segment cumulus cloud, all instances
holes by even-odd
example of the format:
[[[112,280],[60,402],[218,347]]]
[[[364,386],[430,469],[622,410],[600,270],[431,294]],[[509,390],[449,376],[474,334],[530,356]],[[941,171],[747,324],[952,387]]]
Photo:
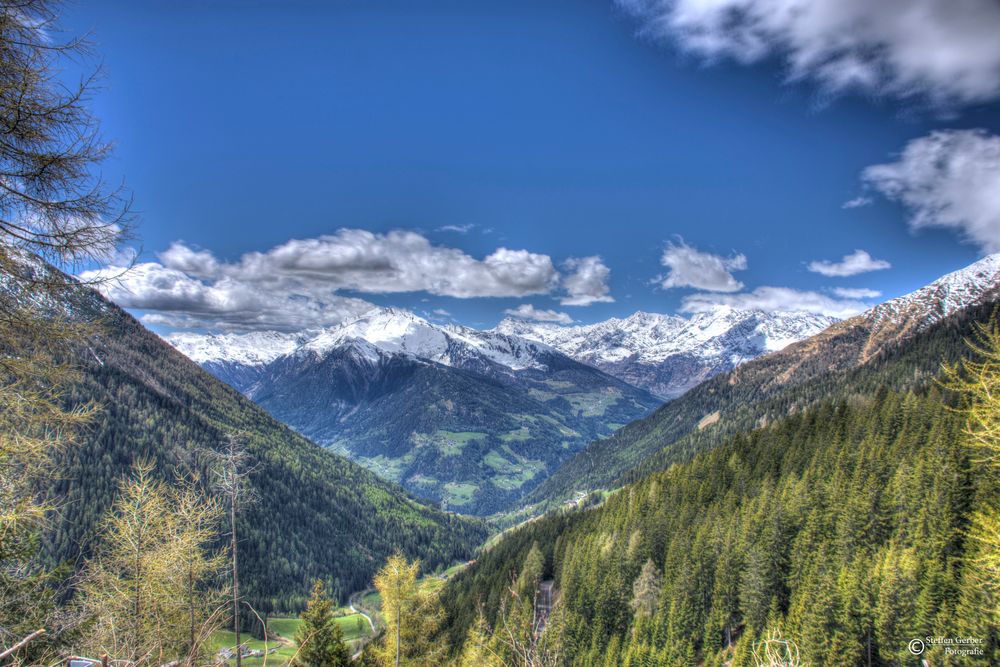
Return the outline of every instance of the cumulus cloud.
[[[661,258],[661,264],[670,270],[666,276],[658,279],[663,288],[689,287],[718,292],[735,292],[743,288],[743,283],[734,278],[731,272],[748,268],[745,255],[737,254],[728,258],[699,251],[681,241],[668,244]]]
[[[264,252],[247,253],[234,263],[219,262],[205,252],[196,252],[177,242],[159,257],[164,266],[203,278],[225,279],[263,284],[272,288],[335,289],[377,294],[422,291],[437,295],[463,298],[486,296],[507,297],[546,293],[558,283],[559,277],[550,257],[523,250],[514,250],[502,247],[480,260],[458,249],[433,244],[419,233],[401,230],[380,234],[358,229],[342,229],[334,234],[316,238],[291,240]]]
[[[791,288],[762,286],[750,292],[731,294],[723,294],[699,293],[688,296],[683,300],[681,308],[684,312],[696,313],[713,311],[721,306],[728,306],[743,310],[760,310],[768,312],[806,313],[839,318],[850,317],[866,310],[869,306],[856,299],[837,299],[817,292],[799,290]]]
[[[555,310],[538,309],[530,304],[520,304],[517,308],[504,310],[505,313],[516,318],[544,322],[551,322],[561,324],[570,324],[574,321],[567,313],[554,311]]]
[[[220,266],[218,260],[208,251],[192,249],[181,242],[175,242],[165,251],[157,255],[163,266],[195,276],[204,277],[211,277],[219,271]]]
[[[1000,92],[1000,4],[993,0],[710,0],[617,0],[621,6],[644,20],[646,33],[673,41],[683,50],[712,61],[728,58],[747,65],[775,55],[785,62],[791,80],[813,80],[828,92],[852,90],[900,98],[923,97],[938,105],[977,103],[997,98]]]
[[[867,288],[844,288],[833,288],[833,293],[843,298],[850,299],[871,299],[881,296],[881,292],[879,291]]]
[[[371,304],[343,293],[380,294],[423,291],[431,294],[461,298],[484,297],[519,297],[553,292],[561,283],[578,303],[607,300],[606,290],[601,291],[602,264],[595,257],[569,261],[570,274],[563,279],[549,256],[518,249],[500,248],[480,259],[455,248],[431,244],[423,235],[410,231],[394,231],[382,234],[356,229],[341,229],[334,234],[316,238],[291,240],[266,251],[248,253],[234,261],[224,261],[209,252],[178,242],[157,256],[159,261],[142,263],[103,288],[109,297],[125,307],[148,311],[146,322],[174,326],[199,326],[230,329],[271,329],[292,330],[333,324],[371,308]],[[121,267],[110,266],[80,275],[85,280],[117,275]]]
[[[607,283],[610,276],[610,270],[598,255],[580,258],[571,258],[564,263],[565,268],[571,272],[563,278],[562,284],[568,294],[560,300],[561,305],[580,306],[586,306],[598,302],[614,302],[609,293],[610,289]]]
[[[139,263],[123,274],[121,267],[110,267],[81,274],[83,280],[110,279],[99,286],[106,296],[123,307],[149,311],[143,317],[143,321],[150,324],[181,328],[200,327],[225,330],[277,330],[290,331],[328,325],[365,312],[373,307],[372,303],[331,293],[321,296],[307,296],[300,293],[283,293],[261,288],[257,285],[226,278],[215,281],[205,281],[155,262]]]
[[[873,258],[868,252],[859,249],[845,256],[838,262],[833,262],[822,260],[813,261],[808,264],[808,270],[829,277],[845,277],[873,271],[889,269],[892,265],[887,261]]]
[[[897,161],[868,167],[862,174],[863,182],[889,199],[900,203],[910,211],[909,223],[912,229],[939,227],[954,229],[966,240],[976,244],[986,253],[1000,252],[1000,136],[990,134],[983,130],[942,130],[909,142]]]

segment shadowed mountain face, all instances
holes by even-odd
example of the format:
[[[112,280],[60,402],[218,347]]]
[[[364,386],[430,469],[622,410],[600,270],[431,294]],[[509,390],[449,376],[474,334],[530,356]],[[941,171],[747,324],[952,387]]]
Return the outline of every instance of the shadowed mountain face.
[[[291,352],[243,370],[203,354],[202,362],[208,370],[221,370],[230,378],[253,376],[253,382],[243,388],[247,395],[277,418],[316,441],[346,455],[417,494],[460,512],[489,513],[506,509],[587,443],[645,414],[660,403],[651,395],[543,345],[512,336],[432,324],[408,312],[394,309],[381,309],[308,338]],[[190,339],[179,345],[197,359],[201,348],[192,348]]]
[[[366,469],[305,439],[225,384],[217,380],[94,291],[81,287],[58,302],[38,304],[25,294],[25,301],[95,325],[95,332],[74,354],[82,373],[69,398],[74,404],[94,400],[101,408],[93,422],[60,454],[46,490],[60,509],[46,539],[46,551],[53,560],[77,562],[95,547],[99,524],[112,502],[120,481],[131,474],[133,464],[142,459],[155,463],[154,472],[170,484],[180,475],[211,479],[199,451],[217,449],[227,433],[240,433],[256,465],[248,483],[255,499],[239,517],[241,576],[248,598],[259,612],[292,611],[303,607],[311,580],[318,577],[331,582],[333,595],[341,597],[367,586],[380,564],[398,548],[433,567],[469,557],[486,534],[481,523],[445,514],[418,501],[395,484],[382,480]],[[3,275],[0,289],[18,291],[18,280]],[[50,270],[39,264],[28,264],[24,271]]]

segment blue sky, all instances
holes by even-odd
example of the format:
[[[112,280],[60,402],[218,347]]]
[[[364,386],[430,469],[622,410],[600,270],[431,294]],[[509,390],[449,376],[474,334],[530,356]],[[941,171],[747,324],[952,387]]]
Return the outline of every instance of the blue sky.
[[[641,3],[617,5],[609,0],[283,2],[87,1],[68,6],[62,23],[70,32],[91,31],[106,74],[93,109],[117,147],[104,175],[126,179],[140,217],[141,262],[154,267],[112,295],[161,331],[176,326],[200,329],[296,328],[334,320],[367,303],[446,311],[460,322],[487,327],[523,304],[587,322],[643,311],[692,310],[692,295],[729,300],[763,287],[781,287],[841,300],[833,288],[869,289],[888,297],[904,293],[992,251],[991,201],[914,230],[907,220],[941,208],[917,166],[899,156],[911,144],[915,161],[937,150],[977,150],[985,184],[995,175],[991,142],[1000,131],[995,83],[985,75],[961,91],[948,90],[948,73],[914,83],[903,93],[882,81],[880,96],[862,84],[831,96],[829,82],[807,74],[790,83],[787,53],[777,50],[749,63],[739,54],[707,54],[681,35],[650,32],[657,18]],[[344,261],[392,263],[431,256],[426,275],[371,275],[371,268],[336,265],[337,278],[301,270],[284,276],[293,238],[305,242],[352,230],[309,248],[341,258],[358,242],[367,248]],[[859,249],[892,267],[839,278],[808,270],[811,260],[837,261]],[[268,289],[323,303],[306,314],[277,305],[271,318],[248,312]],[[502,257],[518,275],[494,285],[481,262],[502,248],[529,253]],[[571,276],[594,256],[611,273],[581,274],[580,298],[567,298]],[[435,278],[451,255],[468,265],[442,287]],[[938,130],[984,132],[948,135],[966,140],[913,145]],[[692,264],[664,266],[664,250],[671,245]],[[689,274],[720,268],[734,279],[727,284]],[[863,176],[865,168],[879,164],[897,165],[889,174]],[[240,282],[241,295],[201,293]],[[860,196],[869,204],[845,209],[843,204]],[[252,272],[276,273],[264,286]],[[410,231],[390,243],[384,233]]]

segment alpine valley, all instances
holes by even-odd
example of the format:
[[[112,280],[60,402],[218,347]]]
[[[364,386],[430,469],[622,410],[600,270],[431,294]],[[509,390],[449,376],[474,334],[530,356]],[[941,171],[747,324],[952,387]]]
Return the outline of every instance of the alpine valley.
[[[0,0],[0,667],[974,667],[1000,664],[1000,16],[1000,0],[788,1],[606,0],[602,2],[89,2]]]
[[[420,496],[465,513],[485,514],[506,510],[590,442],[605,437],[662,403],[658,396],[674,396],[709,377],[819,331],[836,320],[797,313],[770,314],[722,307],[689,319],[644,313],[585,327],[548,326],[507,319],[492,331],[432,323],[410,312],[393,308],[377,309],[335,327],[305,335],[263,331],[245,334],[171,334],[166,339],[195,361],[306,436],[352,458]]]

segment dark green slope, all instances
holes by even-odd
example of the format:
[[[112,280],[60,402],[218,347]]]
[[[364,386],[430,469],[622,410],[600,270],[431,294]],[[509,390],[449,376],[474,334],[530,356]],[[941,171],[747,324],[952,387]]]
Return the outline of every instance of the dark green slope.
[[[337,597],[365,587],[385,558],[397,549],[423,560],[428,568],[468,557],[486,534],[482,524],[443,513],[417,501],[400,488],[301,437],[160,340],[130,316],[87,289],[68,299],[70,310],[79,318],[100,317],[100,330],[77,355],[84,374],[72,397],[74,401],[96,400],[104,409],[75,444],[60,456],[58,473],[50,482],[61,509],[47,546],[52,558],[75,561],[89,553],[101,517],[111,503],[117,483],[138,459],[155,460],[157,472],[166,479],[200,469],[194,451],[218,447],[225,433],[241,431],[258,466],[249,480],[257,499],[240,519],[240,552],[246,595],[259,611],[292,610],[301,606],[313,577],[326,578]]]
[[[493,622],[503,593],[534,543],[545,554],[545,577],[554,579],[565,611],[564,665],[724,664],[728,636],[738,643],[736,665],[752,664],[746,651],[755,634],[777,626],[801,650],[802,664],[863,665],[912,664],[907,642],[914,637],[970,637],[983,640],[983,657],[948,663],[942,647],[932,647],[927,655],[932,664],[997,664],[997,631],[984,611],[990,603],[976,567],[977,543],[965,537],[973,511],[997,500],[998,482],[977,471],[962,440],[962,416],[950,407],[952,399],[929,382],[915,392],[886,389],[915,368],[901,359],[872,374],[871,393],[853,392],[844,398],[826,399],[753,432],[738,435],[684,463],[650,475],[614,493],[603,505],[590,511],[552,514],[513,531],[444,588],[451,640],[459,643],[481,607]],[[662,574],[662,588],[654,615],[638,622],[632,612],[633,584],[649,559]],[[914,351],[934,357],[962,355],[961,329],[951,326]]]
[[[512,370],[479,358],[464,366],[450,366],[406,355],[385,353],[362,341],[353,341],[321,354],[303,352],[282,357],[265,368],[248,395],[268,412],[306,436],[352,458],[417,495],[469,514],[490,514],[518,506],[518,501],[570,456],[595,439],[609,435],[617,427],[647,413],[661,402],[657,399],[602,372],[555,353],[535,353],[545,369]]]
[[[634,422],[607,438],[595,442],[567,462],[527,498],[527,502],[551,506],[571,498],[575,492],[612,488],[677,462],[687,461],[695,454],[718,445],[734,434],[765,425],[823,399],[868,392],[880,385],[903,389],[921,384],[938,372],[942,361],[954,359],[964,349],[959,340],[969,333],[969,321],[982,320],[996,308],[995,292],[984,303],[956,314],[916,334],[908,321],[901,329],[886,321],[874,324],[859,317],[838,324],[821,333],[778,352],[749,362],[733,371],[707,381],[643,419]]]

